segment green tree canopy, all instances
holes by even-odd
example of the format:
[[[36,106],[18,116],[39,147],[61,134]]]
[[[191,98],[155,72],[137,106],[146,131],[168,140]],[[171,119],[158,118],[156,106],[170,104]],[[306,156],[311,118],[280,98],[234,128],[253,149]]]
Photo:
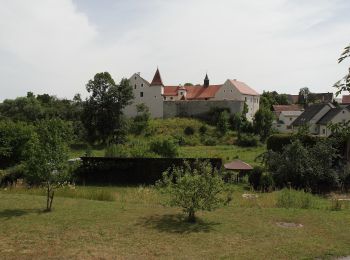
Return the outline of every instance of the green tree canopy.
[[[84,126],[87,131],[87,135],[88,139],[91,143],[98,142],[106,143],[108,141],[119,143],[123,142],[126,133],[125,130],[125,122],[123,116],[123,110],[127,105],[131,104],[133,97],[132,89],[127,79],[122,79],[119,85],[116,84],[111,76],[108,72],[103,72],[95,74],[94,78],[87,83],[86,88],[90,95],[85,101],[84,106],[82,120]]]

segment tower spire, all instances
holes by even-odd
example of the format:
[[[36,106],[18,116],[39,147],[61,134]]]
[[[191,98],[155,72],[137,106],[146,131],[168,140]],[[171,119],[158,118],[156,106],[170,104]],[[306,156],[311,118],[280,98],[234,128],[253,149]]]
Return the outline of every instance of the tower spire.
[[[209,79],[207,73],[206,74],[204,81],[204,87],[208,87],[209,85]]]
[[[162,80],[158,67],[157,65],[157,69],[154,76],[152,81],[150,85],[151,86],[164,86]]]

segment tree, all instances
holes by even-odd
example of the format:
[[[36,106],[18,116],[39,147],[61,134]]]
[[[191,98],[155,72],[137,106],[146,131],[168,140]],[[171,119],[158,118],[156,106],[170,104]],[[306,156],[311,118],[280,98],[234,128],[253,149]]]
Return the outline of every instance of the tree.
[[[217,123],[217,127],[218,131],[222,134],[226,134],[229,129],[229,117],[230,119],[229,113],[225,110],[219,114],[219,115]]]
[[[338,90],[336,93],[337,97],[343,91],[350,91],[350,66],[349,69],[349,73],[345,75],[342,79],[335,83],[335,85],[334,85]],[[348,45],[344,50],[339,59],[338,58],[338,63],[340,63],[344,61],[346,59],[350,57],[350,45]]]
[[[149,108],[143,103],[136,105],[137,115],[133,118],[132,130],[136,135],[140,135],[142,133],[146,131],[149,126],[149,122],[151,114],[150,115]]]
[[[199,210],[211,211],[229,202],[231,198],[229,195],[226,199],[221,196],[224,190],[224,183],[217,170],[212,167],[209,162],[201,162],[197,161],[191,166],[188,162],[184,162],[183,167],[177,167],[172,170],[164,171],[162,180],[157,183],[157,187],[161,189],[164,193],[169,195],[168,205],[173,206],[181,207],[188,217],[188,222],[195,222],[196,218],[195,213]]]
[[[309,100],[311,92],[310,91],[308,87],[303,87],[305,88],[301,88],[299,92],[298,103],[301,104],[305,105],[309,104],[311,100]]]
[[[107,143],[108,140],[116,143],[121,143],[124,141],[126,133],[125,128],[126,124],[123,115],[123,110],[127,105],[131,104],[131,100],[134,98],[132,89],[127,79],[122,79],[119,85],[116,85],[111,75],[107,72],[97,73],[94,78],[87,83],[86,88],[90,95],[86,100],[84,104],[82,120],[83,124],[87,131],[88,139],[91,143],[98,142]]]
[[[54,195],[54,188],[68,179],[67,172],[68,149],[67,142],[70,136],[70,132],[68,127],[62,120],[56,119],[52,119],[41,121],[37,124],[35,133],[33,133],[26,146],[25,153],[24,152],[25,158],[24,164],[26,169],[25,177],[28,183],[35,185],[44,185],[47,191],[46,210],[51,212]]]
[[[256,133],[259,134],[262,141],[265,141],[267,137],[271,134],[272,125],[273,121],[273,113],[269,110],[265,108],[260,108],[256,113],[254,117],[254,121],[253,125]]]
[[[289,103],[288,98],[286,94],[279,94],[275,91],[269,92],[271,91],[264,91],[260,98],[260,107],[262,108],[266,108],[270,110],[273,110],[273,105],[288,105]]]

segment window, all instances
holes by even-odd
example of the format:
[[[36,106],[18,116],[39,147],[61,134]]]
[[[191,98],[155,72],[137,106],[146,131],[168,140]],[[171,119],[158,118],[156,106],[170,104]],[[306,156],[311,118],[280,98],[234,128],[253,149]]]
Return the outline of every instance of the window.
[[[134,88],[135,90],[137,86],[137,85],[135,83]]]
[[[326,134],[326,130],[324,129],[322,130],[323,134]]]
[[[342,113],[344,114],[345,112],[343,109]]]
[[[166,97],[164,95],[163,99],[166,100]]]
[[[158,97],[154,96],[155,99]]]
[[[143,87],[143,83],[141,83],[141,87]]]
[[[140,92],[140,97],[143,97],[143,92]]]
[[[137,79],[136,75],[135,77],[135,81]]]
[[[183,95],[185,93],[181,91],[180,94],[181,95]]]
[[[226,90],[222,91],[225,92],[226,92]]]
[[[231,92],[233,92],[232,89]]]
[[[170,100],[173,100],[173,97],[170,97]]]
[[[292,119],[294,118],[290,117],[290,121],[294,120]]]
[[[247,101],[247,97],[245,97],[245,101]]]

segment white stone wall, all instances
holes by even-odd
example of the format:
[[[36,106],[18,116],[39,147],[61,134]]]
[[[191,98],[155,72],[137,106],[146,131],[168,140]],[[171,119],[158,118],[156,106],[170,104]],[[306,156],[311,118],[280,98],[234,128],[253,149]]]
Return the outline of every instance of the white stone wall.
[[[143,103],[148,107],[153,118],[159,118],[163,117],[163,97],[162,95],[164,90],[162,86],[149,86],[149,83],[146,81],[139,75],[135,73],[129,80],[131,85],[133,89],[134,97],[135,97],[132,104],[126,107],[124,111],[126,116],[131,117],[135,116],[137,114],[136,109],[136,105]]]

